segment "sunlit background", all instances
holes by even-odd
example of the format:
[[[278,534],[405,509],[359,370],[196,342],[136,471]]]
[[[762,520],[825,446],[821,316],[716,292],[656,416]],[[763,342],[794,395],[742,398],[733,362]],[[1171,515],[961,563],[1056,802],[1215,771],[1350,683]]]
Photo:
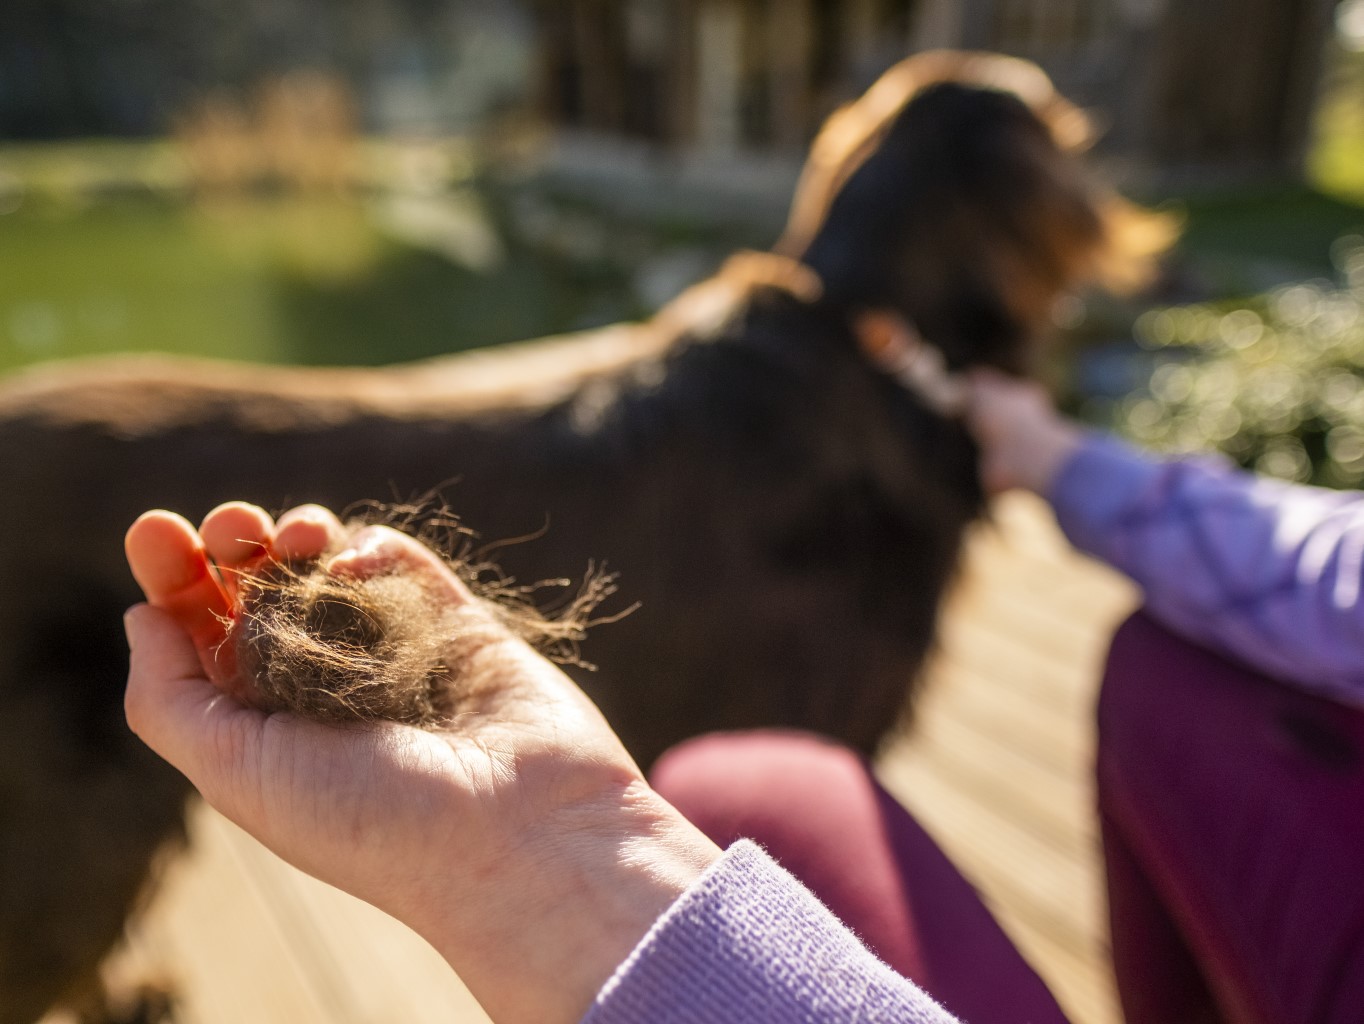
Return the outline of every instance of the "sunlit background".
[[[7,0],[0,28],[0,369],[92,353],[151,349],[282,363],[384,363],[640,317],[707,272],[732,248],[774,240],[804,147],[823,116],[912,49],[946,45],[1000,49],[1038,60],[1106,129],[1094,159],[1132,195],[1183,211],[1187,232],[1161,283],[1134,301],[1084,296],[1061,311],[1056,380],[1077,412],[1174,451],[1218,447],[1270,474],[1346,487],[1364,479],[1364,2],[1218,1],[1195,5],[1149,0],[563,0],[259,0]]]

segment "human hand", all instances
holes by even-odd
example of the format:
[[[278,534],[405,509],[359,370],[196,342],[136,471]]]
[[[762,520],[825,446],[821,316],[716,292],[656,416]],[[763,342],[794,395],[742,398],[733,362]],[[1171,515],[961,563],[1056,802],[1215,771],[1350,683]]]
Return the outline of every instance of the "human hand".
[[[273,521],[260,509],[234,502],[210,513],[198,531],[171,512],[148,512],[129,529],[126,545],[130,566],[149,600],[126,616],[132,659],[125,707],[130,725],[149,745],[187,775],[210,803],[293,864],[387,911],[417,930],[445,956],[496,1021],[577,1021],[607,978],[664,910],[720,852],[650,788],[596,707],[563,674],[501,628],[436,556],[411,538],[381,526],[350,534],[328,511],[308,505]],[[447,726],[432,731],[388,722],[330,726],[253,706],[251,681],[241,678],[223,641],[226,617],[241,613],[235,580],[270,558],[285,561],[314,558],[330,550],[329,572],[360,575],[398,570],[418,575],[432,596],[434,614],[454,606],[479,641],[460,653],[460,711]]]
[[[969,373],[964,421],[980,448],[980,474],[985,491],[994,494],[1019,486],[1046,497],[1058,473],[1083,440],[1080,429],[1062,418],[1056,411],[1047,393],[1038,384],[986,369],[977,369]]]

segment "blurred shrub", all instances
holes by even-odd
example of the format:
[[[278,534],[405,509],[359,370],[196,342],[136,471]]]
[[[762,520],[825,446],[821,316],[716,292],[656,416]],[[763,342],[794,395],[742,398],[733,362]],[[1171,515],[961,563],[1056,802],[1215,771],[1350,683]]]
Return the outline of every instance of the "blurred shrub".
[[[1275,477],[1336,487],[1357,487],[1364,484],[1364,238],[1350,237],[1338,242],[1334,254],[1342,282],[1307,282],[1278,288],[1248,301],[1163,308],[1145,312],[1134,325],[1137,342],[1148,352],[1150,370],[1145,385],[1119,403],[1114,416],[1116,429],[1148,447],[1176,453],[1218,449],[1245,466]]]

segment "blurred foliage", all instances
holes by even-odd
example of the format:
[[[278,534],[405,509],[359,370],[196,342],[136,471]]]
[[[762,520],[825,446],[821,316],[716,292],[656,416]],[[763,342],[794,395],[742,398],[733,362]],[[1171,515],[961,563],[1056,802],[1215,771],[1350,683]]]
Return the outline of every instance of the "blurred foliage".
[[[1197,304],[1150,310],[1136,320],[1136,341],[1152,354],[1148,383],[1116,404],[1115,423],[1121,431],[1144,445],[1176,454],[1219,449],[1243,465],[1275,477],[1336,487],[1356,487],[1364,482],[1364,237],[1346,237],[1335,247],[1343,283],[1311,282],[1282,286],[1246,302]]]
[[[1183,199],[1178,205],[1187,225],[1173,262],[1164,306],[1126,311],[1133,342],[1103,342],[1079,363],[1091,386],[1082,407],[1087,418],[1108,424],[1142,445],[1173,453],[1219,450],[1244,466],[1275,477],[1333,487],[1364,487],[1364,205],[1364,53],[1334,53],[1308,160],[1309,187],[1222,191]],[[1092,341],[1128,334],[1115,326],[1125,309],[1109,310],[1109,324],[1090,324]]]

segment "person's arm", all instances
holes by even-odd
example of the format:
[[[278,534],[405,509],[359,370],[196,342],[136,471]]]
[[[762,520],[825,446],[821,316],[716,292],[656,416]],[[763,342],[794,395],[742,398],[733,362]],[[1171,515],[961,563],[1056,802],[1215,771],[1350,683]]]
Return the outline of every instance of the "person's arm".
[[[352,533],[323,509],[300,509],[276,523],[259,509],[234,503],[214,511],[199,532],[169,512],[148,513],[126,537],[130,566],[151,603],[132,608],[125,619],[131,654],[125,709],[132,730],[187,776],[209,803],[287,861],[393,915],[428,939],[498,1024],[569,1024],[582,1018],[599,989],[659,917],[722,852],[651,789],[598,710],[567,677],[507,631],[430,550],[409,537],[378,526]],[[321,554],[327,573],[340,577],[403,575],[418,584],[432,615],[457,609],[448,649],[460,710],[443,727],[425,729],[382,720],[337,726],[258,706],[253,682],[223,660],[225,620],[242,612],[233,579],[255,575],[262,550],[290,563]]]
[[[924,994],[884,966],[808,892],[749,843],[721,852],[650,788],[598,710],[568,678],[501,627],[447,568],[414,540],[382,527],[351,532],[324,510],[304,507],[274,521],[259,508],[233,503],[214,511],[199,530],[168,512],[147,513],[128,532],[128,561],[152,606],[136,606],[125,617],[131,651],[126,711],[133,730],[191,779],[207,801],[294,865],[393,914],[429,940],[498,1022],[640,1021],[907,1021],[913,1024],[952,1024]],[[455,608],[463,613],[446,653],[461,712],[438,727],[422,729],[383,721],[337,726],[255,706],[260,693],[225,651],[225,621],[247,614],[233,580],[255,574],[265,553],[289,564],[310,558],[332,577],[406,574],[419,583],[431,614]]]
[[[1143,453],[1115,439],[1086,433],[1058,416],[1039,388],[987,374],[974,380],[974,404],[968,419],[981,442],[987,486],[1022,486],[1048,498],[1070,542],[1130,575],[1143,589],[1148,611],[1176,632],[1275,677],[1353,703],[1364,704],[1364,496],[1284,483],[1255,476],[1213,458],[1160,458]]]

